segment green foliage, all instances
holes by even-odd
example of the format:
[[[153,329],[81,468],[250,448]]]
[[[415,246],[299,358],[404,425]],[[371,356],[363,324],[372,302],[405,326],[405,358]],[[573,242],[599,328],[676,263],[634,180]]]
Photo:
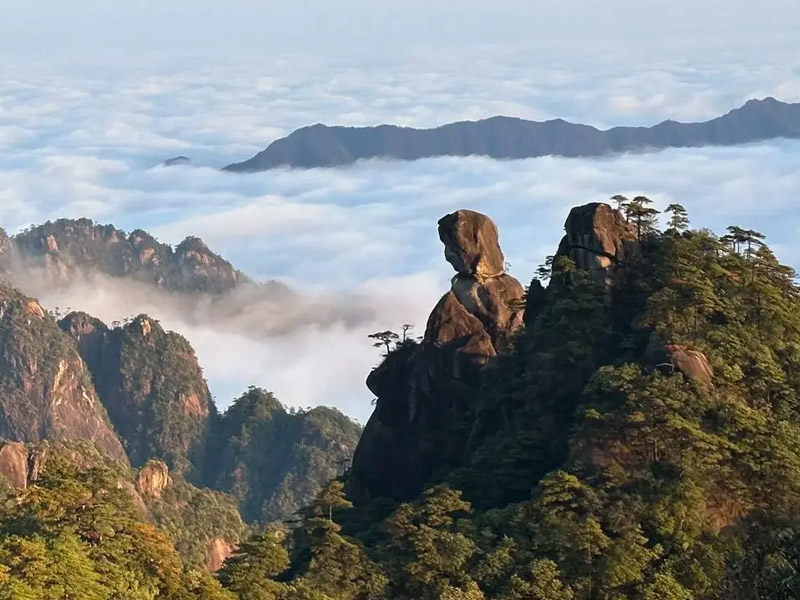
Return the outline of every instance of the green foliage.
[[[162,530],[169,534],[182,558],[187,565],[194,568],[204,568],[208,563],[208,551],[212,542],[217,539],[223,540],[229,544],[237,544],[245,535],[245,526],[237,509],[235,499],[226,494],[208,489],[199,489],[181,480],[177,480],[163,491],[161,497],[145,500],[154,523]]]
[[[19,600],[109,600],[114,599],[139,600],[168,599],[172,600],[209,599],[223,600],[230,597],[205,574],[185,570],[168,537],[142,521],[127,490],[118,485],[118,478],[105,468],[94,468],[82,471],[68,461],[53,456],[34,485],[25,490],[9,493],[0,506],[0,598]]]
[[[686,231],[685,210],[671,205],[670,229],[663,235],[654,231],[654,213],[645,198],[622,200],[642,240],[625,261],[601,277],[566,263],[552,264],[551,283],[526,318],[526,326],[485,373],[485,386],[471,413],[470,440],[461,466],[440,476],[450,484],[431,487],[418,500],[389,509],[389,516],[379,516],[385,505],[376,501],[338,511],[309,513],[295,535],[287,582],[297,597],[332,597],[332,583],[342,572],[330,558],[320,562],[312,579],[303,579],[338,536],[360,548],[387,579],[384,598],[481,598],[563,600],[748,600],[798,597],[800,475],[800,304],[791,269],[781,266],[756,232],[732,230],[733,242],[702,231]]]
[[[209,473],[207,483],[217,489],[225,490],[234,496],[245,519],[249,521],[274,522],[282,520],[309,503],[328,481],[338,476],[351,458],[361,432],[360,427],[335,409],[320,407],[305,411],[287,412],[273,395],[258,388],[250,388],[244,395],[235,401],[222,417],[209,443]]]
[[[228,559],[217,575],[220,582],[227,589],[237,594],[240,600],[273,600],[283,597],[287,591],[286,585],[274,580],[289,567],[289,555],[281,543],[282,533],[272,530],[261,532],[255,533],[241,544],[234,555]]]

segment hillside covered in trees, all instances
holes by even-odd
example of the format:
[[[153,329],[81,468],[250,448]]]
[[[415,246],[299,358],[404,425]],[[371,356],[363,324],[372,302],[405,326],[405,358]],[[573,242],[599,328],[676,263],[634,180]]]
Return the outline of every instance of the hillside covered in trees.
[[[619,199],[627,218],[607,205],[595,204],[573,209],[559,251],[542,266],[525,299],[524,324],[498,318],[519,305],[512,297],[504,309],[485,300],[483,306],[461,304],[461,288],[495,289],[500,272],[484,269],[499,250],[488,223],[471,214],[453,214],[439,222],[447,256],[458,272],[451,291],[434,310],[422,344],[406,342],[392,351],[369,381],[379,400],[356,455],[352,472],[320,493],[286,543],[262,534],[243,546],[221,572],[221,581],[244,598],[385,598],[420,599],[655,600],[797,598],[800,593],[800,411],[800,294],[791,269],[779,263],[758,232],[734,226],[723,236],[688,228],[688,216],[680,205],[670,206],[664,231],[656,231],[656,213],[646,198]],[[379,478],[381,465],[387,478],[418,462],[427,468],[398,487]],[[435,432],[435,445],[418,437]],[[485,363],[478,376],[466,368]]]

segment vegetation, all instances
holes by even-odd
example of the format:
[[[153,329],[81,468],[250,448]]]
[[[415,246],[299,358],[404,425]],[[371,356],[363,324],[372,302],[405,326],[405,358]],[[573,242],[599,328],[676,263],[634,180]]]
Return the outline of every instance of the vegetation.
[[[338,476],[351,457],[361,432],[359,426],[335,409],[319,407],[306,411],[288,412],[273,395],[259,388],[251,387],[245,394],[235,401],[222,417],[209,444],[209,486],[231,493],[238,500],[240,511],[246,520],[267,523],[285,519],[310,502],[326,482]]]
[[[165,331],[156,320],[142,315],[110,330],[98,321],[93,321],[93,343],[81,341],[82,354],[89,367],[99,395],[123,443],[131,463],[138,468],[154,457],[164,460],[171,469],[185,475],[192,482],[201,482],[207,432],[216,417],[216,411],[200,367],[190,343],[177,333]],[[61,325],[67,329],[74,316],[69,314]]]
[[[352,508],[336,486],[324,489],[285,544],[290,561],[285,571],[261,577],[276,583],[267,597],[442,599],[633,600],[743,600],[797,598],[800,587],[800,317],[800,295],[791,269],[780,264],[757,233],[735,227],[728,238],[718,238],[707,231],[688,231],[685,212],[671,206],[669,229],[657,233],[646,202],[638,200],[641,210],[628,213],[639,229],[639,247],[605,275],[578,270],[563,259],[554,261],[551,282],[510,349],[490,365],[480,400],[473,408],[469,449],[460,467],[437,476],[416,501],[400,504],[391,499],[375,499]],[[681,352],[701,366],[707,361],[714,377],[706,380],[676,358]],[[344,573],[334,557],[347,551],[351,568]],[[236,557],[238,567],[246,563],[246,549]]]
[[[146,499],[146,503],[154,523],[174,540],[176,549],[185,563],[194,568],[202,568],[209,565],[209,551],[213,540],[222,540],[227,544],[234,545],[245,537],[246,528],[238,511],[235,499],[229,495],[208,489],[199,489],[181,480],[177,480],[165,489],[159,498]]]
[[[4,491],[0,503],[0,598],[10,600],[152,600],[156,598],[174,600],[233,600],[234,596],[224,592],[207,572],[185,569],[168,537],[141,520],[128,492],[120,488],[114,475],[101,467],[80,471],[71,462],[54,459],[49,461],[44,471],[34,485],[23,491]]]

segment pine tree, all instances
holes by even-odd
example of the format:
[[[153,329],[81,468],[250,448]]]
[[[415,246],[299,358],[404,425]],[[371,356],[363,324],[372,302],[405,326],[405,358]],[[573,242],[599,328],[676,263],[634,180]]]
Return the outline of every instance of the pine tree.
[[[680,233],[688,229],[689,223],[688,213],[681,204],[671,204],[663,211],[666,213],[670,213],[670,217],[668,223],[668,231]]]
[[[643,239],[656,231],[656,217],[659,213],[659,211],[649,206],[653,201],[644,196],[637,196],[625,206],[625,210],[627,218],[635,223],[637,232],[637,239],[641,241]]]

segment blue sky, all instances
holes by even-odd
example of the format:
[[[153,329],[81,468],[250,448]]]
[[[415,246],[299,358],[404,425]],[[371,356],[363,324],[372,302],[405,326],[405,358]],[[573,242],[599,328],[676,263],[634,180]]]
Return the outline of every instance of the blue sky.
[[[221,407],[252,383],[274,390],[287,405],[333,404],[364,421],[372,408],[363,380],[379,358],[365,334],[412,321],[420,329],[451,275],[436,235],[436,219],[463,206],[483,211],[496,219],[512,273],[525,283],[544,256],[555,249],[568,207],[619,193],[646,193],[662,206],[677,200],[687,206],[695,224],[720,229],[733,222],[765,231],[781,258],[800,267],[797,247],[800,143],[782,141],[736,148],[683,150],[591,160],[539,159],[506,163],[476,158],[395,163],[369,162],[338,170],[286,171],[236,176],[213,168],[247,157],[297,127],[316,122],[363,125],[387,122],[419,127],[502,114],[538,119],[561,117],[602,126],[653,123],[666,118],[693,120],[713,117],[753,97],[773,96],[800,102],[800,8],[795,0],[765,0],[758,3],[702,1],[561,0],[477,2],[341,0],[337,2],[171,1],[130,0],[126,2],[5,0],[0,38],[0,225],[11,231],[51,218],[86,216],[127,229],[148,228],[170,244],[195,234],[256,278],[286,280],[304,295],[297,307],[259,302],[223,319],[199,305],[188,319],[181,307],[102,282],[60,291],[42,290],[46,304],[84,308],[109,321],[146,310],[192,340]],[[195,167],[163,169],[157,163],[178,153],[192,157]]]

